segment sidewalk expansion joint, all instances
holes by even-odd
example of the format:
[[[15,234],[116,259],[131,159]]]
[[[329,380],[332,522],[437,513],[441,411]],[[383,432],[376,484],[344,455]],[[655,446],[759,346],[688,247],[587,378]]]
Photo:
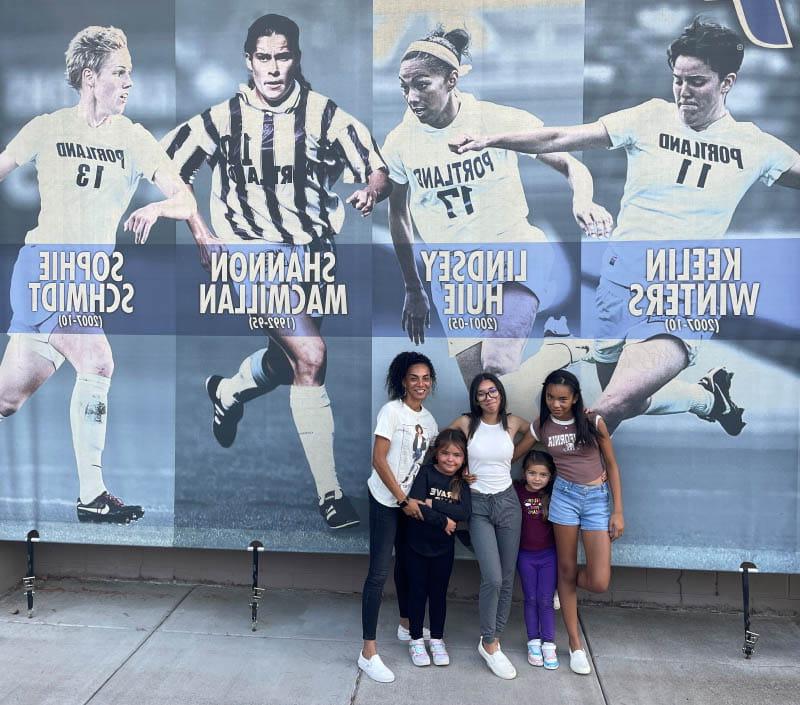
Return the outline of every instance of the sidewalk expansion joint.
[[[188,590],[167,612],[164,616],[137,645],[127,656],[86,700],[83,705],[88,705],[100,692],[149,640],[186,599],[194,590],[196,586],[191,586]]]

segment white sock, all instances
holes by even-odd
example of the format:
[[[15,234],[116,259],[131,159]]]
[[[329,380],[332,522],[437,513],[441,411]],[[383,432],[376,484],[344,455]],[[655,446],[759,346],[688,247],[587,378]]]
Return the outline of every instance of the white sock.
[[[335,492],[337,497],[342,495],[336,474],[333,450],[334,422],[330,406],[330,401],[324,385],[318,387],[291,385],[290,390],[290,406],[295,424],[320,498],[330,492]]]
[[[110,384],[110,378],[94,374],[77,375],[70,403],[70,421],[80,487],[79,495],[82,502],[88,503],[107,490],[104,484],[102,474],[102,454],[105,444],[107,416],[107,401]]]
[[[538,416],[538,407],[543,383],[548,374],[554,370],[567,366],[573,361],[569,348],[563,344],[546,341],[535,354],[527,358],[517,370],[499,377],[506,391],[506,407],[509,412],[527,419],[531,419]]]
[[[650,415],[663,415],[690,412],[700,416],[707,416],[711,412],[714,402],[713,394],[697,383],[690,383],[680,380],[672,380],[652,395],[650,405],[645,414]]]
[[[237,373],[232,378],[224,378],[220,381],[217,392],[221,403],[226,409],[233,405],[238,399],[235,397],[243,392],[251,392],[257,389],[259,385],[253,377],[251,356],[247,356],[242,362]],[[258,353],[263,354],[263,349]]]

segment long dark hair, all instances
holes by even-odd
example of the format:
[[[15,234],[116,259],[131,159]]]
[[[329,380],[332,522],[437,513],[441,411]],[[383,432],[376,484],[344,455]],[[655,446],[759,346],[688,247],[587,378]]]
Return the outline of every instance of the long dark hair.
[[[458,28],[446,32],[443,26],[439,25],[436,29],[428,33],[423,39],[443,46],[454,52],[459,61],[467,54],[470,41],[470,36],[466,30]],[[440,59],[423,51],[412,51],[403,56],[402,61],[414,59],[419,59],[433,72],[447,77],[456,69]]]
[[[540,404],[539,424],[541,429],[551,415],[546,402],[547,391],[548,385],[566,385],[577,398],[573,408],[573,413],[576,430],[575,445],[582,445],[596,448],[598,433],[595,424],[591,423],[586,414],[579,382],[576,376],[567,370],[559,369],[550,373],[544,381]]]
[[[476,397],[479,385],[484,381],[491,381],[498,390],[500,397],[500,401],[498,413],[504,430],[508,430],[508,414],[506,408],[506,394],[504,386],[497,376],[491,373],[480,373],[474,377],[471,383],[469,392],[470,402],[470,411],[465,415],[469,416],[468,437],[471,438],[479,426],[483,412],[478,402]]]
[[[299,27],[294,21],[287,17],[277,14],[267,14],[258,18],[250,25],[244,45],[244,52],[251,60],[259,38],[263,36],[271,36],[275,34],[279,34],[285,37],[289,48],[296,58],[293,78],[297,80],[304,89],[311,90],[311,85],[303,75],[300,63],[301,59],[301,52],[299,42]],[[248,83],[251,88],[255,88],[252,76]]]
[[[435,388],[436,382],[436,373],[432,362],[426,355],[413,351],[408,351],[397,354],[390,364],[385,381],[385,386],[390,400],[404,399],[405,393],[405,389],[403,385],[403,381],[410,367],[417,364],[422,364],[427,366],[430,372],[431,382],[431,392]]]
[[[464,433],[459,429],[448,428],[441,431],[432,442],[425,456],[422,464],[435,464],[438,451],[443,448],[449,445],[455,445],[464,453],[464,462],[452,478],[449,487],[449,491],[455,500],[460,499],[460,494],[463,484],[463,472],[468,466],[467,439]]]
[[[550,478],[547,484],[541,491],[541,521],[547,521],[550,501],[557,472],[553,456],[546,452],[537,450],[530,450],[523,459],[523,473],[531,466],[540,465],[547,467],[550,473]],[[523,485],[527,484],[523,474]]]

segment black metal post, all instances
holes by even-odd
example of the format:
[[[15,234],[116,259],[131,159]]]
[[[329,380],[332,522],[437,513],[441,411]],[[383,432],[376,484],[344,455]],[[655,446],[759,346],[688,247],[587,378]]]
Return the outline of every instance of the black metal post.
[[[33,617],[34,607],[35,582],[34,559],[34,544],[40,541],[38,530],[30,530],[26,536],[27,552],[27,571],[23,581],[23,585],[27,600],[28,618]]]
[[[744,627],[745,631],[744,642],[742,650],[746,659],[750,659],[755,650],[756,644],[760,635],[750,630],[749,581],[749,574],[758,572],[757,566],[753,562],[745,561],[740,566],[740,571],[742,574],[742,585],[743,605]]]
[[[258,606],[265,589],[258,586],[259,576],[259,554],[265,550],[261,541],[254,540],[248,546],[247,550],[252,553],[252,586],[251,599],[249,605],[251,609],[251,627],[252,631],[256,631],[258,618]]]

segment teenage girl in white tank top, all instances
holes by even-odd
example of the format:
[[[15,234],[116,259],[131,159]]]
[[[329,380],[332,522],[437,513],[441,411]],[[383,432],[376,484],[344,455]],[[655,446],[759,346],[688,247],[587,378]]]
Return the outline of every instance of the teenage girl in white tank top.
[[[472,492],[473,514],[470,520],[470,534],[481,571],[479,602],[481,637],[477,649],[492,671],[501,678],[510,679],[516,677],[516,670],[500,649],[500,637],[507,621],[510,608],[519,542],[521,519],[519,502],[512,486],[511,463],[514,452],[514,439],[523,435],[529,426],[529,421],[506,412],[506,395],[502,383],[494,374],[482,373],[473,380],[470,389],[470,413],[458,417],[449,427],[461,429],[468,437],[469,473],[464,475]]]

